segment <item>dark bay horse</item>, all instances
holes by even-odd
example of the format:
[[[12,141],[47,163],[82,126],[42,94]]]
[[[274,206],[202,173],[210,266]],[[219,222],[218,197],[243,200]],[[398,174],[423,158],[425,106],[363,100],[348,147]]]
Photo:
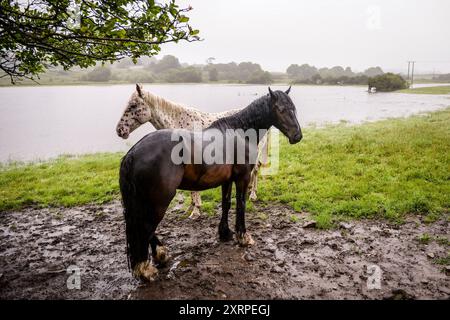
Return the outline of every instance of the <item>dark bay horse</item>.
[[[133,146],[122,160],[120,170],[120,183],[126,226],[127,252],[129,264],[135,277],[151,280],[156,276],[157,270],[148,259],[149,245],[152,251],[153,261],[156,265],[164,265],[168,259],[168,252],[156,236],[155,232],[177,190],[199,191],[222,186],[222,215],[219,227],[219,236],[222,241],[232,240],[233,234],[228,225],[228,214],[231,204],[232,182],[236,187],[236,219],[235,230],[238,243],[243,246],[251,245],[255,242],[245,228],[245,211],[247,190],[256,158],[254,151],[265,130],[275,125],[289,140],[291,144],[299,142],[302,137],[301,129],[296,117],[296,108],[289,96],[290,87],[286,92],[268,89],[270,93],[254,101],[247,107],[235,114],[217,120],[202,132],[182,131],[181,145],[185,147],[178,154],[173,151],[180,146],[180,140],[174,139],[174,135],[180,134],[179,130],[164,129],[150,133]],[[204,140],[196,141],[196,134],[212,135],[211,132],[220,133],[224,139],[217,150],[221,151],[228,161],[209,162],[202,158],[200,162],[194,160],[195,156],[187,153],[186,150],[199,149],[204,152],[208,147]],[[236,129],[239,134],[234,134],[231,149],[225,141]],[[251,139],[243,133],[248,131],[256,132],[256,139]],[[240,157],[237,145],[243,145],[244,156]],[[174,154],[182,156],[183,162],[174,161]]]

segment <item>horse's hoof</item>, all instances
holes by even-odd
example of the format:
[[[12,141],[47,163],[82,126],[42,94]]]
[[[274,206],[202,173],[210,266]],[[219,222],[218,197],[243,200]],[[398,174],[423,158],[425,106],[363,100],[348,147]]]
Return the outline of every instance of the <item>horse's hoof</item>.
[[[249,233],[245,233],[237,236],[237,240],[240,246],[251,246],[255,244],[255,242]]]
[[[189,216],[190,219],[194,219],[194,220],[200,217],[201,215],[200,209],[198,207],[194,206],[193,205],[192,210]]]
[[[133,274],[136,278],[147,281],[154,281],[158,273],[158,269],[152,265],[149,261],[145,261],[136,265],[133,271]]]
[[[252,201],[256,201],[257,199],[257,197],[256,192],[252,191],[249,196],[249,199]]]
[[[161,267],[166,265],[170,258],[167,248],[164,246],[156,246],[156,253],[153,257],[154,261],[155,264]]]
[[[228,228],[224,230],[220,230],[219,228],[219,237],[221,241],[225,242],[229,241],[233,239],[233,235],[234,233]]]

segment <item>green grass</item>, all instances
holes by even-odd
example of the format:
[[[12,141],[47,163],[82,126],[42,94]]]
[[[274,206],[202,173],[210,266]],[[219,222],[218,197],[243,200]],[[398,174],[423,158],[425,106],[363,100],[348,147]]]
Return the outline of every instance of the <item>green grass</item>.
[[[403,93],[422,94],[432,94],[441,95],[450,94],[450,86],[435,86],[433,87],[415,88],[396,91],[397,92]]]
[[[432,242],[433,241],[438,243],[441,245],[446,246],[450,246],[450,241],[447,237],[443,236],[430,236],[429,234],[425,233],[417,237],[417,239],[420,243],[424,244],[428,244]]]
[[[89,203],[104,203],[117,197],[119,191],[118,184],[118,169],[121,155],[116,153],[110,154],[99,154],[76,157],[63,156],[53,161],[26,165],[14,164],[0,168],[0,210],[17,209],[28,206],[71,206]]]
[[[446,254],[448,255],[445,257],[435,259],[434,262],[435,263],[439,265],[448,266],[450,265],[450,254]]]
[[[259,196],[266,201],[280,201],[289,205],[298,211],[307,211],[315,214],[319,226],[324,227],[329,226],[334,219],[350,217],[382,217],[400,220],[405,213],[416,213],[425,215],[430,221],[448,211],[450,200],[450,109],[420,117],[384,121],[350,127],[341,125],[324,129],[306,130],[302,143],[292,146],[283,143],[281,149],[279,174],[261,179]]]
[[[429,234],[425,233],[426,234],[423,234],[418,237],[418,241],[423,244],[429,244],[432,239]]]
[[[438,112],[404,119],[390,120],[356,126],[339,125],[320,129],[314,128],[304,129],[304,138],[300,144],[289,145],[283,137],[280,147],[280,163],[278,175],[260,177],[258,197],[264,205],[273,202],[280,202],[298,210],[312,213],[319,227],[327,228],[340,219],[359,218],[387,218],[398,222],[408,213],[419,214],[431,221],[448,214],[450,199],[450,109]],[[0,168],[0,211],[32,206],[71,206],[93,202],[102,203],[118,197],[118,169],[121,153],[88,155],[75,158],[65,157],[49,162],[26,165],[11,165]],[[211,214],[215,213],[220,202],[220,188],[202,192],[203,210]],[[249,201],[249,214],[258,214],[252,205]]]

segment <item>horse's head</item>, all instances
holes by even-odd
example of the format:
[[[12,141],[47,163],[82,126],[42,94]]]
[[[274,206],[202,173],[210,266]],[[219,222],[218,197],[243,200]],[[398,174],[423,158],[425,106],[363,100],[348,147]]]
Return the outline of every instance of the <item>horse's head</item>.
[[[290,91],[291,87],[285,92],[281,91],[272,91],[269,86],[270,105],[273,117],[273,125],[283,133],[288,138],[290,143],[293,144],[298,143],[302,138],[302,134],[301,129],[296,116],[296,108],[294,104],[288,95]]]
[[[136,84],[136,92],[133,93],[130,98],[124,112],[117,125],[116,130],[118,136],[126,140],[131,132],[132,132],[140,126],[150,120],[151,116],[151,109],[146,102],[144,98],[144,94],[142,86],[140,84]]]

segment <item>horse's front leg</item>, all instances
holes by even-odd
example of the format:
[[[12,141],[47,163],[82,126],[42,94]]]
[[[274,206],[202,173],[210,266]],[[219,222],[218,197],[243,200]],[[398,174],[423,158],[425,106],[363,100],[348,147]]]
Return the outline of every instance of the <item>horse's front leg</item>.
[[[254,244],[254,241],[249,233],[246,232],[245,221],[246,197],[249,182],[250,178],[250,173],[241,178],[236,181],[236,235],[238,243],[242,246],[249,246]]]
[[[229,229],[228,220],[228,215],[231,205],[231,199],[232,183],[230,182],[226,182],[226,183],[222,185],[222,215],[221,220],[219,226],[219,236],[221,241],[227,241],[231,240],[233,236],[233,232]]]

